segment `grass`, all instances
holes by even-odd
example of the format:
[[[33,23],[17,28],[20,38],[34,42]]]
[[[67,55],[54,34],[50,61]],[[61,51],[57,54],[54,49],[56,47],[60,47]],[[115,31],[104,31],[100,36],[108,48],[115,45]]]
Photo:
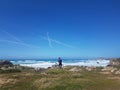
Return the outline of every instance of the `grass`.
[[[0,90],[120,90],[120,80],[118,74],[117,76],[110,74],[107,75],[101,74],[98,72],[100,68],[98,68],[98,70],[94,72],[83,71],[79,72],[72,72],[67,69],[68,70],[60,69],[49,69],[44,72],[46,73],[42,73],[30,72],[32,71],[28,72],[14,73],[4,74],[0,74],[0,78],[4,78],[11,79],[15,80],[15,83],[9,82],[0,86]],[[118,77],[118,79],[111,78],[111,79],[107,77]],[[13,77],[16,75],[18,77]]]

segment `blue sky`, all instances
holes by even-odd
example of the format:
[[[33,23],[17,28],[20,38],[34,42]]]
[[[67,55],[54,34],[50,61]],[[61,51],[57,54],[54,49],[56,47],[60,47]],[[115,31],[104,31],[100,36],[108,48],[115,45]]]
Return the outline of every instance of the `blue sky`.
[[[120,30],[120,1],[118,0],[0,0],[0,58],[52,58],[61,56],[62,57],[119,57],[120,49],[120,36],[119,38]]]

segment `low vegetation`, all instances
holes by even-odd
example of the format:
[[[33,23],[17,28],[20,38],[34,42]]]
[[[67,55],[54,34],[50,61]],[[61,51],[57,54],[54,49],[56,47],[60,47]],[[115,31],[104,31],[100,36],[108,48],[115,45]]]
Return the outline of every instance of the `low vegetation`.
[[[120,88],[120,75],[115,75],[111,73],[112,74],[101,74],[99,73],[100,69],[102,69],[101,67],[94,71],[90,71],[84,70],[84,68],[81,69],[83,70],[76,72],[70,71],[71,68],[75,68],[71,66],[72,67],[70,67],[63,69],[48,69],[43,72],[36,72],[30,69],[27,69],[27,73],[26,70],[19,73],[0,74],[0,90],[119,90]],[[79,67],[78,67],[76,68],[81,68]]]
[[[119,59],[113,60],[111,60],[111,62],[109,66],[105,67],[88,67],[80,66],[82,67],[76,66],[68,66],[61,68],[63,69],[55,68],[50,68],[46,69],[42,68],[38,70],[37,70],[33,68],[24,67],[17,65],[12,65],[10,62],[6,61],[1,61],[0,74],[0,90],[120,90],[120,66]]]
[[[4,70],[0,69],[0,74],[7,73],[12,73],[21,72],[21,70],[17,69],[10,69]]]

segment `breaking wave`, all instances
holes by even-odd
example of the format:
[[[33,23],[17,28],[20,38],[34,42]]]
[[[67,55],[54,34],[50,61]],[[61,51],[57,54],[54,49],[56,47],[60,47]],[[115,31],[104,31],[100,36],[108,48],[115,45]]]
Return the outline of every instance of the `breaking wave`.
[[[57,60],[56,59],[52,60],[46,59],[48,60],[11,60],[12,63],[22,65],[20,66],[25,66],[37,68],[46,68],[50,67],[55,64],[56,64]],[[71,60],[67,59],[69,60],[63,60],[63,66],[69,65],[76,66],[107,66],[109,64],[109,60],[75,60],[77,59],[73,60],[75,59]]]

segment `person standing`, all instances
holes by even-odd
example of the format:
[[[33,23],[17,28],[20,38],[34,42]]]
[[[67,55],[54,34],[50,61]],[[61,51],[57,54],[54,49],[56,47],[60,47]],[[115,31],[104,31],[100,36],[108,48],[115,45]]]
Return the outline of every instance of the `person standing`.
[[[58,60],[59,68],[62,68],[62,60],[59,56]]]

